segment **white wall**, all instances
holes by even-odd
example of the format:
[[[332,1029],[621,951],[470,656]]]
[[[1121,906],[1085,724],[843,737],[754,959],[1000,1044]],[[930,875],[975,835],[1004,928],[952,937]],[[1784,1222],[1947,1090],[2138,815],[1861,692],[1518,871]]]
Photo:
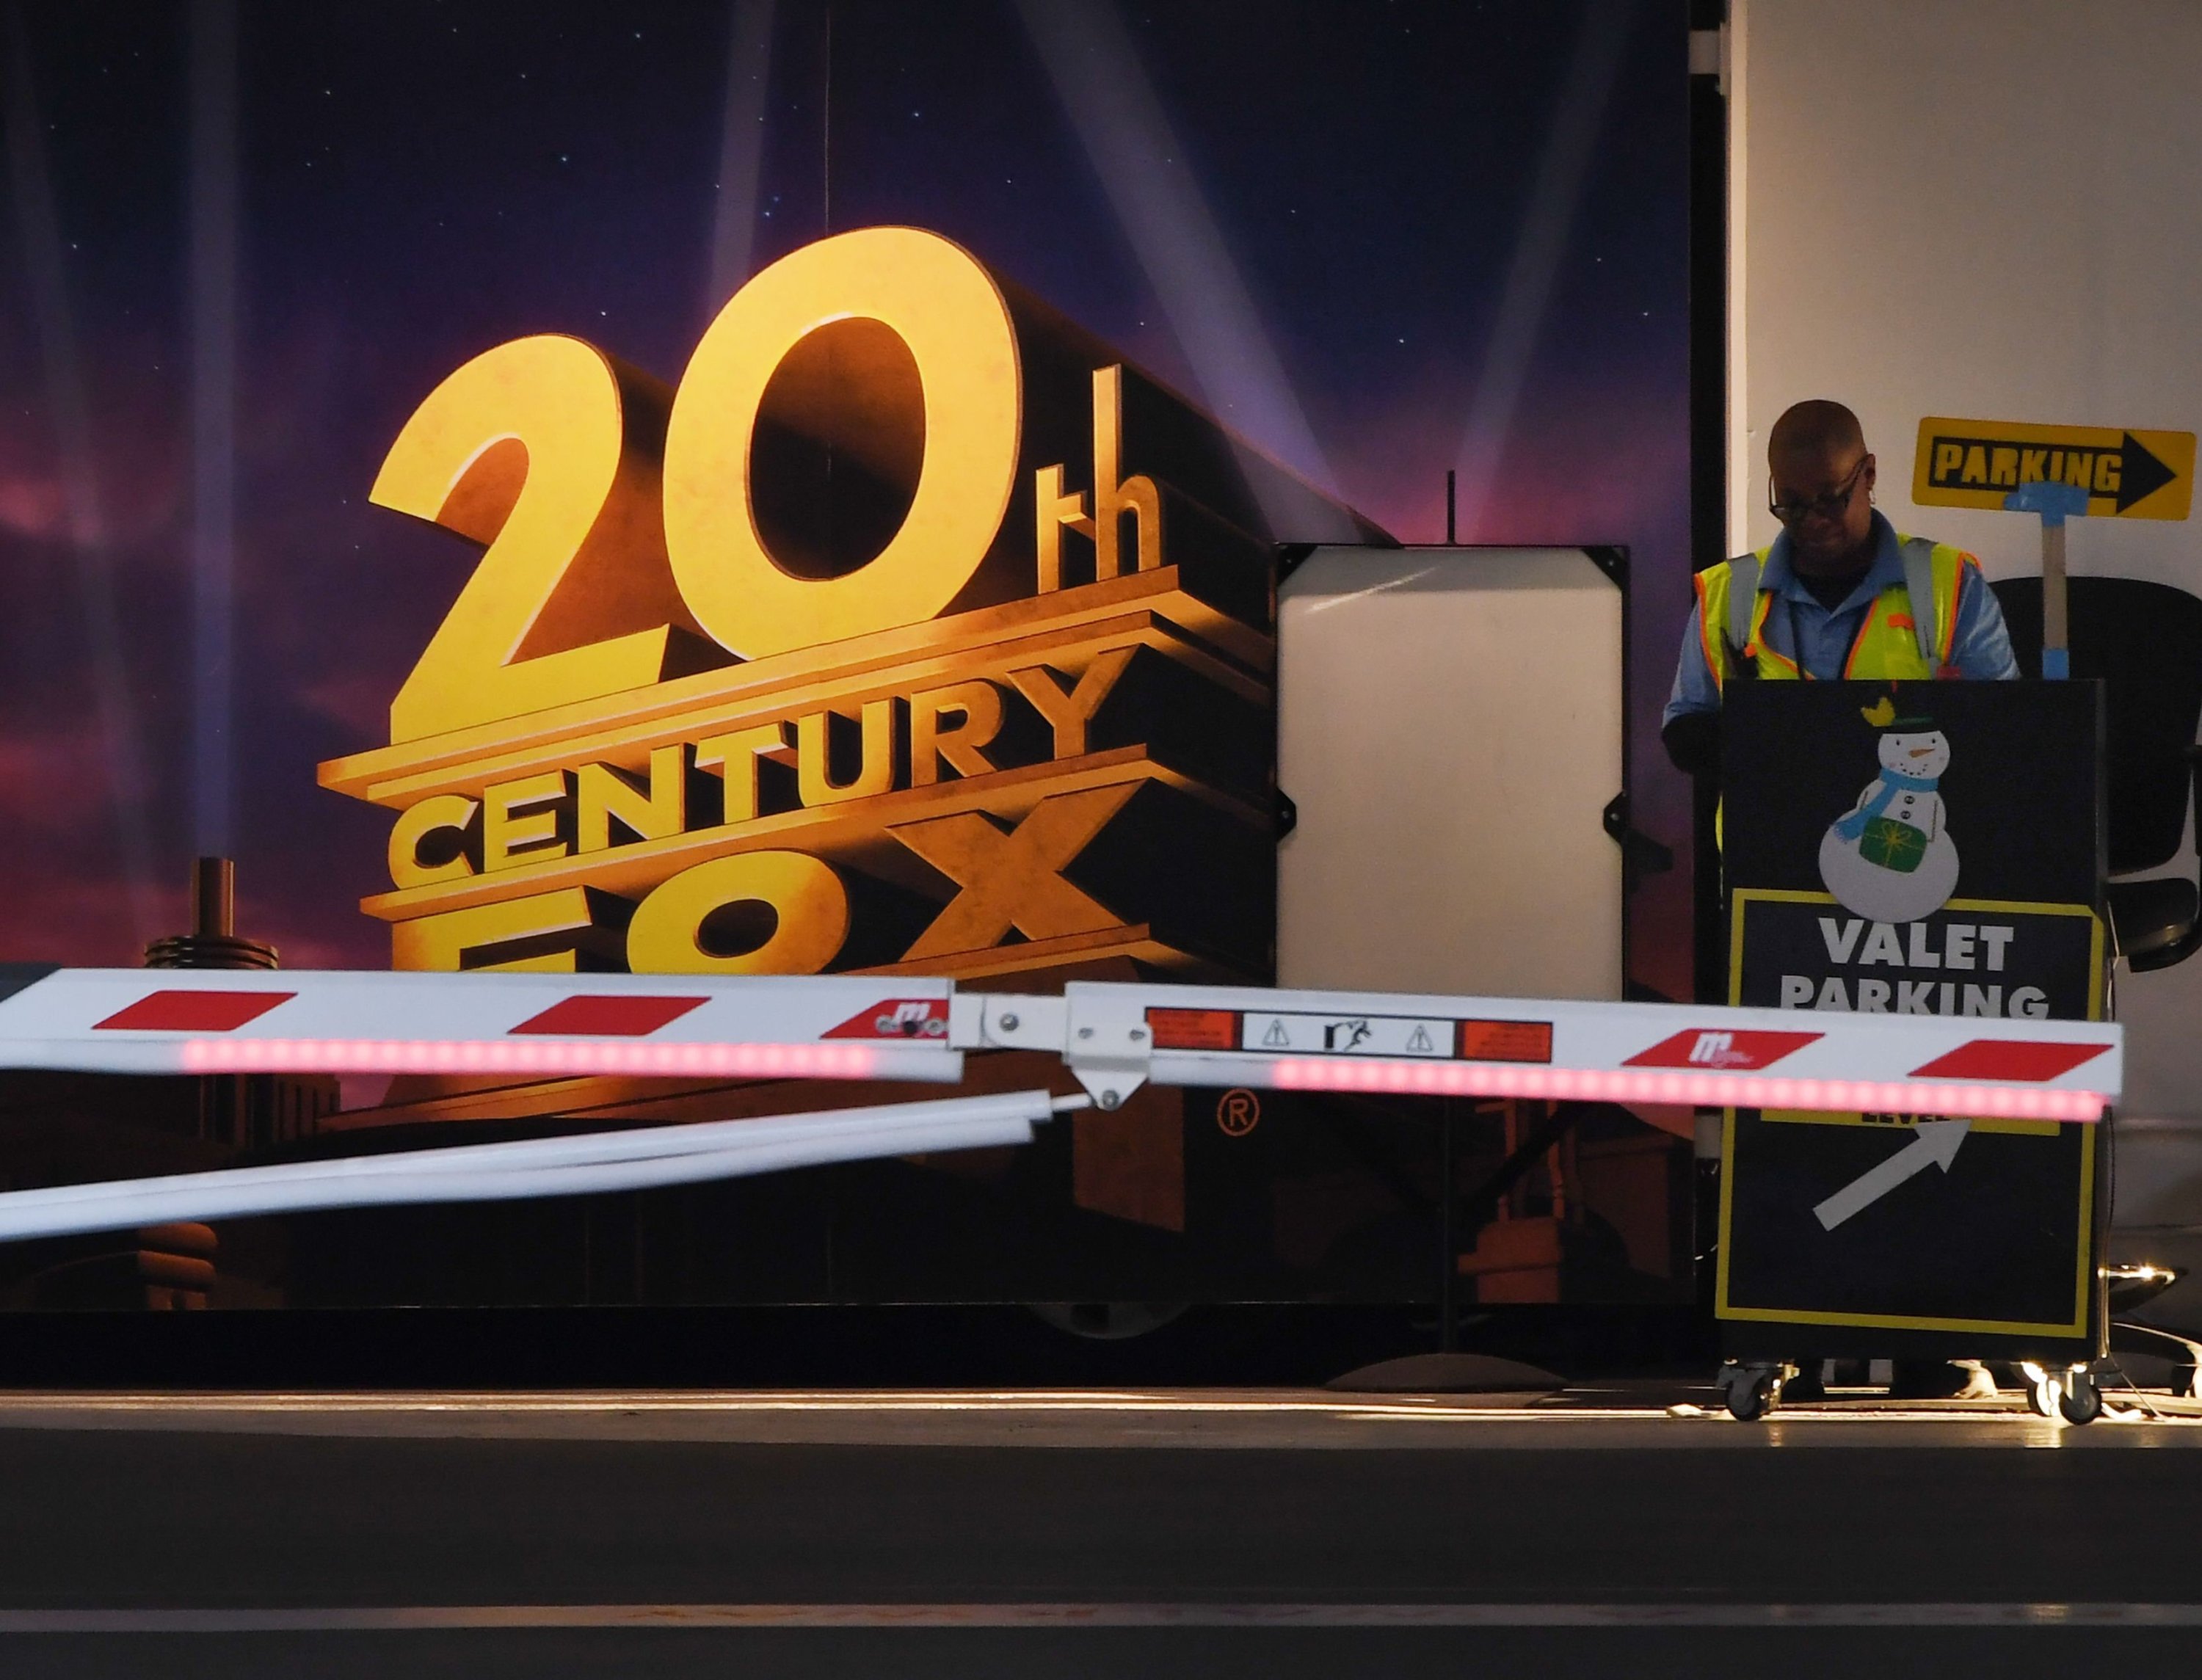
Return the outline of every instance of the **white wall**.
[[[2026,516],[1912,505],[1908,498],[1917,422],[1925,414],[2202,431],[2202,3],[2181,0],[1734,0],[1731,59],[1731,549],[1770,540],[1763,446],[1766,427],[1793,400],[1830,396],[1856,409],[1880,463],[1880,504],[1899,528],[1955,542],[1978,553],[1991,577],[2039,569],[2039,525]],[[2202,1117],[2202,958],[2159,975],[2119,976],[2117,1007],[2132,1035],[2126,1109],[2142,1115]],[[2104,518],[2069,528],[2072,570],[2153,579],[2202,594],[2202,526]]]

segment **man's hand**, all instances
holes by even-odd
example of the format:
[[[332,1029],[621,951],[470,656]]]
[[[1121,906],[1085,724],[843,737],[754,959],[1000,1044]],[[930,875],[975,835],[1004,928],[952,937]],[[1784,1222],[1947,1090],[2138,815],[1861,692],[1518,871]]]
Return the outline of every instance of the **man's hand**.
[[[1721,715],[1716,711],[1681,713],[1663,728],[1661,739],[1672,763],[1694,778],[1714,781],[1719,775],[1721,756]]]

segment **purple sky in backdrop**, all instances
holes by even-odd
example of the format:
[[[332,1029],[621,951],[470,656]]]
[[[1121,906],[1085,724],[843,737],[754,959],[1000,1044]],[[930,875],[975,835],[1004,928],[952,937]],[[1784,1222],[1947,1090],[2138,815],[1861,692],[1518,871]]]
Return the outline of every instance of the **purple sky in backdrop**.
[[[236,818],[244,930],[278,942],[289,965],[385,965],[387,936],[355,905],[384,886],[386,815],[315,787],[315,763],[386,740],[387,701],[470,569],[466,547],[363,500],[382,454],[415,404],[453,367],[500,340],[569,331],[674,380],[705,321],[730,34],[727,4],[247,3],[241,8]],[[1577,3],[1213,1],[1117,11],[1301,410],[1345,498],[1409,542],[1442,539],[1444,471],[1456,464],[1584,20]],[[149,763],[137,797],[153,845],[163,931],[180,928],[191,828],[186,9],[36,0],[22,8],[132,686]],[[1670,841],[1684,838],[1687,805],[1653,734],[1687,595],[1684,9],[1638,0],[1547,292],[1480,541],[1624,542],[1635,552],[1634,719],[1640,822]],[[943,232],[1189,392],[1202,388],[1011,0],[833,0],[831,57],[831,228],[904,221]],[[19,192],[0,186],[0,799],[8,875],[0,959],[134,960],[50,386],[34,326]],[[825,233],[826,0],[780,0],[752,268]],[[1637,969],[1657,985],[1685,986],[1686,875],[1678,871],[1638,901]],[[1242,430],[1289,454],[1272,417],[1239,412]]]

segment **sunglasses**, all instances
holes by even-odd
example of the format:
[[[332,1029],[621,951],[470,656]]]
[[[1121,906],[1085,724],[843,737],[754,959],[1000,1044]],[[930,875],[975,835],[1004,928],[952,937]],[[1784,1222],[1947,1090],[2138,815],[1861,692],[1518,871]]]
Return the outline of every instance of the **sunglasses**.
[[[1816,497],[1779,503],[1772,499],[1772,487],[1769,483],[1769,512],[1785,525],[1796,523],[1813,516],[1835,520],[1845,513],[1871,456],[1863,456],[1843,484],[1836,489]]]

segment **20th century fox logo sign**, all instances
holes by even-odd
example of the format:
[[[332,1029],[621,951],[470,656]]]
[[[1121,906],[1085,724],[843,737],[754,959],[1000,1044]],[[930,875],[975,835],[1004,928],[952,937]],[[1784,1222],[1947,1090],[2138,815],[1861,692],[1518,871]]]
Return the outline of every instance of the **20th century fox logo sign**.
[[[578,339],[548,335],[500,345],[456,370],[425,399],[390,449],[372,498],[479,545],[481,557],[391,707],[391,745],[321,766],[322,784],[394,811],[388,857],[392,886],[362,905],[392,924],[397,966],[790,973],[865,969],[975,974],[1122,957],[1169,969],[1262,975],[1270,934],[1272,538],[1350,540],[1369,529],[947,240],[910,228],[875,228],[810,245],[754,277],[708,329],[675,390]]]

